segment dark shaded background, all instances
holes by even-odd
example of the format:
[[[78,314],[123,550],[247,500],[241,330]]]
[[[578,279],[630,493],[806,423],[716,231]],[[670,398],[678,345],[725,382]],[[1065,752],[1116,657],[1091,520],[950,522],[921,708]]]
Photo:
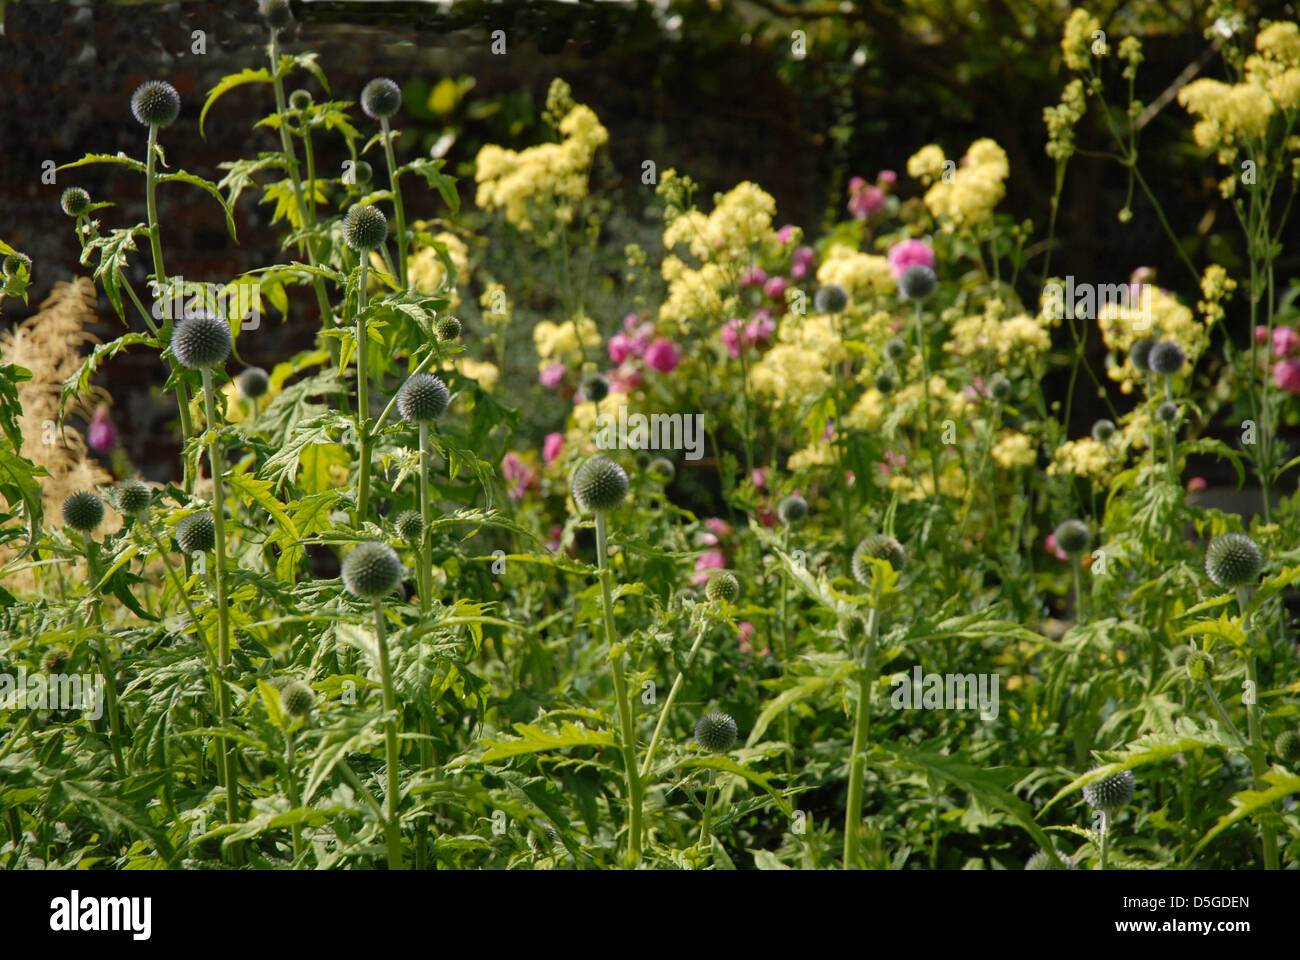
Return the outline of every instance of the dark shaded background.
[[[709,193],[751,178],[776,197],[779,223],[796,222],[810,233],[842,216],[847,177],[895,168],[904,197],[917,191],[905,173],[906,157],[935,141],[956,158],[979,136],[992,136],[1006,149],[1012,166],[1003,211],[1045,229],[1052,178],[1041,117],[1068,78],[1059,66],[1060,11],[1013,11],[1007,3],[951,4],[951,17],[917,18],[912,9],[945,5],[862,3],[845,13],[839,5],[763,2],[678,2],[659,12],[649,4],[338,2],[294,2],[296,24],[281,37],[286,52],[316,51],[337,98],[354,99],[367,79],[384,74],[404,85],[408,109],[400,115],[399,162],[425,150],[450,127],[458,138],[447,156],[467,209],[473,207],[472,157],[485,141],[521,147],[547,138],[538,118],[551,77],[562,75],[611,131],[602,186],[623,200],[629,221],[657,230],[650,190],[639,183],[643,160],[688,173]],[[58,209],[59,193],[74,184],[116,207],[100,212],[106,229],[145,220],[143,178],[109,164],[60,172],[55,185],[41,183],[41,162],[66,163],[89,151],[144,156],[145,131],[129,114],[129,95],[144,79],[165,78],[182,94],[182,114],[160,137],[171,165],[217,181],[219,162],[278,148],[276,132],[253,124],[274,107],[269,85],[249,85],[226,95],[207,116],[207,141],[198,136],[198,115],[207,91],[226,74],[264,65],[267,34],[253,1],[124,4],[27,1],[5,5],[0,59],[0,236],[35,260],[30,306],[7,299],[1,323],[15,323],[33,311],[52,285],[80,270],[71,223]],[[1071,163],[1052,268],[1082,281],[1118,282],[1139,265],[1155,266],[1159,281],[1193,304],[1198,292],[1144,199],[1136,199],[1131,224],[1116,223],[1127,181],[1118,166],[1078,156]],[[1238,265],[1236,223],[1214,188],[1220,169],[1189,146],[1190,119],[1172,103],[1143,132],[1143,168],[1194,260]],[[257,190],[246,191],[237,208],[238,246],[226,235],[218,205],[191,187],[169,183],[158,191],[168,270],[194,280],[225,280],[284,256]],[[1114,44],[1127,31],[1141,33],[1146,53],[1137,96],[1152,103],[1185,67],[1206,55],[1199,3],[1132,3],[1096,5]],[[131,459],[144,470],[175,462],[174,409],[149,395],[162,381],[158,358],[140,351],[107,364],[99,379],[114,395],[114,416]],[[316,326],[314,300],[296,290],[287,322],[272,319],[240,344],[246,362],[268,365],[313,342]],[[451,114],[439,118],[422,105],[429,89],[444,77],[472,76],[477,82]],[[1080,435],[1103,410],[1090,384],[1076,396],[1070,434]],[[346,155],[340,137],[317,136],[319,170],[336,170]],[[421,190],[409,201],[408,219],[443,215],[434,198]],[[1081,146],[1109,149],[1093,112],[1078,131]],[[1240,295],[1231,307],[1228,329],[1245,342],[1245,306]],[[111,339],[122,327],[101,297],[99,335]],[[807,33],[807,57],[796,61],[789,48],[793,28]],[[1021,296],[1032,303],[1040,260],[1032,261]],[[1250,4],[1251,12],[1294,16],[1284,4]],[[507,55],[491,54],[490,33],[506,30]],[[1061,400],[1067,378],[1058,375],[1044,385],[1052,399]],[[207,54],[190,53],[193,30],[206,32]],[[135,259],[134,281],[143,292],[148,255]],[[1101,339],[1093,330],[1090,359],[1101,371]],[[1294,273],[1295,253],[1287,250],[1278,276]],[[374,126],[357,110],[355,122],[366,138]],[[598,318],[611,331],[621,315]]]

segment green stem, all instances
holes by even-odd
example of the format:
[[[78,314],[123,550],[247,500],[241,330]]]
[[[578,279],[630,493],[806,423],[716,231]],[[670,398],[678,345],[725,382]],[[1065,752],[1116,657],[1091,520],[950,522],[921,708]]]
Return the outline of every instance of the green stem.
[[[672,707],[683,684],[685,671],[689,670],[700,647],[707,628],[707,622],[701,625],[686,658],[683,669],[676,677],[661,710],[641,767],[641,777],[644,781],[649,775],[654,754],[660,737]]]
[[[420,422],[418,427],[420,451],[420,509],[422,524],[422,537],[420,549],[420,568],[419,573],[420,597],[420,609],[422,614],[428,613],[431,606],[431,540],[429,528],[430,515],[428,423]]]
[[[860,826],[864,784],[866,752],[868,742],[872,691],[874,686],[872,674],[879,619],[880,589],[873,576],[873,602],[869,617],[866,644],[862,664],[857,672],[858,693],[844,834],[843,869],[852,869],[858,857],[858,834]]]
[[[387,118],[381,118],[380,121],[395,213],[400,285],[404,291],[408,286],[407,255],[407,239],[404,209],[392,143],[392,135],[389,129]]]
[[[716,770],[710,770],[709,783],[706,789],[706,797],[701,824],[699,844],[702,847],[709,843],[710,837],[712,808],[716,794]]]
[[[611,584],[611,573],[607,559],[607,536],[605,511],[595,511],[596,548],[607,646],[612,670],[621,730],[621,747],[627,781],[629,805],[629,863],[634,867],[640,863],[642,842],[642,785],[636,762],[635,733],[632,710],[623,669],[623,648],[617,644]]]
[[[915,311],[915,333],[922,366],[922,374],[925,414],[926,446],[930,453],[930,465],[935,498],[940,497],[937,461],[938,455],[933,439],[929,384],[929,371],[926,344],[923,330],[921,301],[917,299]]]
[[[1105,811],[1100,811],[1101,820],[1099,825],[1100,839],[1100,869],[1104,871],[1108,869],[1109,838],[1110,828],[1110,819]]]
[[[291,809],[296,810],[300,804],[299,795],[295,771],[295,739],[292,729],[286,729],[284,734],[285,740],[285,765],[286,787]],[[301,823],[293,823],[291,830],[295,863],[301,857],[303,850]]]
[[[122,732],[116,690],[116,681],[113,661],[103,635],[103,621],[99,597],[92,597],[94,616],[99,633],[92,647],[105,681],[106,710],[109,716],[110,744],[119,775],[125,777],[127,772],[122,749]],[[100,575],[97,557],[97,545],[92,541],[88,532],[82,531],[83,555],[86,559],[89,585],[92,591],[99,585]]]
[[[370,437],[367,355],[367,340],[365,314],[367,303],[368,260],[366,252],[362,250],[356,326],[358,421],[358,434],[360,450],[359,472],[360,476],[356,522],[358,526],[366,521],[369,510],[370,488]]]
[[[387,842],[388,866],[390,870],[403,870],[398,810],[399,794],[398,785],[399,761],[396,699],[392,677],[383,615],[380,603],[376,601],[373,606],[376,631],[376,642],[383,689],[383,701],[385,713],[386,797],[385,831]]]

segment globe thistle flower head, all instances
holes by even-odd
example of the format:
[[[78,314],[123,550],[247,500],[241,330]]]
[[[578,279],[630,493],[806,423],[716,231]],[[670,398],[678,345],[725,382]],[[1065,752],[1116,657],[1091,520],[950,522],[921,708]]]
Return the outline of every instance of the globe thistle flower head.
[[[820,288],[814,296],[814,309],[819,314],[835,314],[844,310],[848,303],[847,294],[843,288],[835,284],[828,284]]]
[[[297,89],[290,94],[289,100],[289,104],[292,109],[298,112],[306,111],[314,101],[309,91],[302,89]]]
[[[280,699],[281,707],[285,713],[294,718],[304,718],[310,715],[316,702],[314,693],[310,687],[298,680],[292,680],[281,688]]]
[[[351,207],[345,215],[342,222],[342,232],[345,243],[350,247],[359,251],[367,251],[377,249],[382,246],[388,236],[388,223],[383,213],[375,206],[368,204],[358,204]]]
[[[269,376],[265,369],[258,367],[249,367],[242,371],[238,378],[238,387],[243,396],[249,399],[259,399],[269,391]]]
[[[14,252],[5,256],[2,262],[0,262],[0,272],[3,272],[5,277],[11,277],[17,274],[20,268],[24,268],[30,273],[32,262],[31,258],[26,254],[18,252]]]
[[[450,391],[446,384],[436,375],[425,373],[419,373],[409,377],[400,389],[397,396],[397,405],[400,415],[406,420],[413,423],[429,423],[440,417],[448,408],[450,401]]]
[[[720,754],[728,752],[734,745],[738,736],[737,725],[732,717],[720,711],[712,711],[700,717],[695,727],[694,734],[697,744],[704,750],[711,753]]]
[[[147,485],[137,478],[132,477],[122,481],[118,486],[116,492],[116,505],[120,513],[129,516],[138,516],[146,512],[151,502],[151,494]]]
[[[77,531],[88,533],[101,523],[104,517],[104,506],[100,497],[91,491],[78,491],[68,496],[64,501],[62,507],[63,520],[66,526]]]
[[[60,201],[60,205],[64,213],[71,217],[78,217],[87,213],[91,205],[91,198],[87,191],[80,187],[69,187],[63,191]]]
[[[874,380],[874,387],[882,394],[889,394],[893,392],[897,385],[894,373],[890,368],[883,368],[878,371]]]
[[[675,477],[676,469],[673,463],[670,459],[663,457],[656,457],[650,461],[647,468],[648,472],[659,477],[666,483],[670,483]]]
[[[62,672],[70,660],[71,656],[70,652],[64,647],[54,647],[45,652],[41,659],[41,667],[48,674],[57,674]]]
[[[1159,341],[1152,346],[1148,355],[1148,363],[1151,371],[1157,374],[1168,376],[1173,376],[1181,370],[1185,362],[1185,353],[1179,344],[1174,341]]]
[[[231,351],[232,339],[229,326],[226,321],[210,313],[204,313],[176,324],[173,330],[171,345],[172,353],[180,364],[189,369],[201,370],[214,368],[224,363]]]
[[[1168,655],[1171,665],[1176,668],[1181,668],[1185,667],[1191,654],[1195,648],[1188,644],[1178,644],[1171,648]]]
[[[373,178],[373,166],[367,161],[359,160],[354,163],[353,171],[354,179],[356,184],[361,185],[369,184]]]
[[[215,522],[212,514],[206,510],[185,516],[177,525],[176,539],[181,551],[189,556],[197,552],[205,553],[215,548]]]
[[[1118,812],[1131,801],[1135,790],[1135,777],[1131,770],[1123,770],[1110,776],[1095,780],[1083,787],[1084,800],[1092,807],[1108,814]]]
[[[906,553],[902,545],[896,538],[883,534],[872,534],[861,541],[853,553],[852,562],[853,576],[863,585],[871,585],[872,567],[864,558],[868,557],[887,561],[895,571],[902,571],[906,564]]]
[[[1129,353],[1130,361],[1137,370],[1144,373],[1152,371],[1149,360],[1150,352],[1156,341],[1150,338],[1140,338],[1131,345]]]
[[[462,325],[460,320],[455,317],[445,317],[437,322],[435,329],[437,339],[442,342],[449,342],[457,340],[461,336],[462,330]]]
[[[165,127],[174,122],[180,111],[180,97],[175,88],[165,81],[151,80],[139,86],[131,97],[131,110],[137,121],[145,126]]]
[[[1012,392],[1012,383],[1007,377],[999,373],[994,375],[989,382],[989,392],[992,397],[999,401],[1004,401],[1008,399]]]
[[[903,358],[907,352],[907,346],[905,342],[901,337],[893,336],[886,341],[883,348],[885,357],[891,361],[897,362]]]
[[[902,273],[898,280],[898,288],[903,297],[908,300],[923,300],[929,297],[937,287],[937,277],[934,271],[929,267],[917,264],[909,267]]]
[[[1212,677],[1215,664],[1211,655],[1203,650],[1195,649],[1188,652],[1185,662],[1188,675],[1193,681],[1199,682]]]
[[[1178,419],[1178,407],[1176,403],[1167,400],[1160,403],[1156,412],[1156,416],[1159,421],[1166,424],[1172,424]]]
[[[401,106],[401,90],[395,82],[386,78],[375,78],[368,82],[362,91],[360,100],[363,111],[373,119],[385,119],[394,115]]]
[[[1111,439],[1116,432],[1116,426],[1114,422],[1108,419],[1099,419],[1094,424],[1091,432],[1093,439],[1101,443],[1105,443]]]
[[[706,595],[709,601],[734,603],[739,595],[739,582],[735,575],[729,571],[721,570],[714,573],[707,582],[706,589]]]
[[[793,494],[782,499],[778,505],[778,517],[787,525],[797,524],[806,518],[809,512],[809,507],[805,498],[798,494]]]
[[[580,509],[590,512],[606,512],[617,508],[627,496],[629,485],[627,474],[616,462],[604,457],[594,457],[581,463],[574,472],[571,483],[571,491],[574,499]]]
[[[1232,532],[1215,537],[1210,543],[1206,551],[1205,568],[1207,575],[1214,584],[1224,589],[1231,589],[1256,583],[1265,562],[1260,548],[1252,538],[1240,533]]]
[[[288,0],[259,0],[259,12],[273,32],[279,32],[291,25],[293,19]]]
[[[638,470],[644,470],[648,469],[653,457],[647,452],[643,450],[638,450],[634,457],[635,464]]]
[[[401,564],[397,554],[391,547],[378,541],[364,541],[356,546],[344,559],[342,565],[342,580],[346,589],[357,598],[365,600],[378,600],[394,590],[401,579]]]
[[[1300,761],[1300,733],[1294,730],[1287,730],[1278,735],[1274,743],[1274,751],[1277,757],[1284,762],[1294,764]]]
[[[394,527],[400,537],[408,543],[418,543],[423,539],[424,531],[424,522],[419,510],[407,509],[398,514],[394,521]]]
[[[1061,523],[1054,532],[1057,546],[1069,556],[1076,557],[1087,552],[1092,540],[1092,536],[1086,524],[1076,519],[1069,519]]]
[[[606,399],[610,391],[609,381],[600,373],[592,373],[584,377],[580,386],[580,394],[587,401],[599,403]]]

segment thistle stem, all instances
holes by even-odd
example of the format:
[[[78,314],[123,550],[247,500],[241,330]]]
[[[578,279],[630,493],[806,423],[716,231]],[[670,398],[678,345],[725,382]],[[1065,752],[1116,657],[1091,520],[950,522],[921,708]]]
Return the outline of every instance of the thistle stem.
[[[1257,791],[1268,790],[1268,784],[1263,778],[1266,771],[1265,766],[1258,704],[1257,659],[1254,653],[1247,653],[1245,657],[1247,688],[1246,704],[1249,741],[1248,757],[1251,764]],[[1276,831],[1274,826],[1266,820],[1260,823],[1261,839],[1266,870],[1275,870],[1279,868]],[[1237,589],[1237,599],[1244,626],[1251,587],[1244,586]]]
[[[937,460],[938,456],[933,440],[929,384],[929,368],[924,334],[921,301],[917,299],[915,311],[915,332],[918,352],[921,359],[922,369],[923,392],[925,407],[926,446],[930,453],[930,466],[935,498],[940,497]]]
[[[874,683],[871,673],[874,663],[879,618],[880,590],[877,577],[873,576],[873,604],[868,616],[867,637],[862,664],[857,672],[858,692],[844,835],[843,869],[850,870],[858,859],[858,834],[860,825],[865,771],[865,753],[868,744],[871,702]]]
[[[623,649],[617,645],[611,584],[611,573],[607,560],[607,536],[605,511],[595,511],[596,548],[603,609],[606,639],[612,671],[621,729],[621,745],[627,781],[629,805],[629,849],[628,858],[633,868],[640,863],[642,840],[642,785],[636,764],[635,731],[632,712],[623,667]]]
[[[700,647],[707,628],[707,622],[700,626],[695,639],[687,655],[682,671],[678,673],[661,710],[641,767],[641,777],[644,781],[649,775],[653,758],[659,739],[672,707],[683,684],[685,671],[689,670]]]
[[[387,844],[388,866],[390,870],[403,870],[401,847],[400,826],[398,819],[399,792],[398,787],[398,742],[395,692],[392,677],[383,615],[380,603],[376,601],[373,605],[377,648],[383,691],[383,702],[385,713],[386,797],[385,829]]]
[[[387,118],[380,118],[386,160],[388,168],[395,215],[399,270],[399,281],[403,291],[408,288],[407,253],[407,240],[404,209],[392,143],[392,134],[389,128]]]
[[[420,567],[419,574],[420,596],[420,609],[422,614],[427,613],[431,606],[431,571],[429,518],[430,510],[428,423],[420,422],[418,427],[420,451],[420,510],[422,525],[422,536],[420,550]]]
[[[105,686],[106,710],[109,716],[110,744],[119,775],[125,777],[127,772],[122,749],[122,732],[117,699],[115,674],[112,658],[103,636],[101,634],[92,646],[104,677]],[[100,578],[97,559],[97,548],[86,531],[81,534],[87,565],[87,574],[92,590],[97,586]],[[93,602],[96,622],[102,634],[103,622],[98,597]]]
[[[1104,811],[1099,811],[1101,819],[1099,824],[1100,840],[1100,869],[1104,871],[1108,869],[1109,838],[1110,828],[1110,816]]]
[[[699,845],[702,846],[709,842],[711,834],[711,817],[713,805],[716,794],[716,770],[710,769],[709,785],[706,790],[706,799],[701,822],[701,828],[699,840]]]
[[[368,261],[366,252],[362,251],[361,257],[356,328],[358,419],[358,434],[360,449],[358,505],[356,519],[357,526],[364,523],[369,511],[370,485],[370,429],[367,354],[367,341],[365,312],[367,304]]]
[[[295,772],[295,737],[292,728],[284,730],[285,744],[285,771],[286,789],[292,809],[297,809],[300,804],[298,787]],[[295,862],[301,857],[303,850],[301,823],[294,823],[291,828],[293,849]]]

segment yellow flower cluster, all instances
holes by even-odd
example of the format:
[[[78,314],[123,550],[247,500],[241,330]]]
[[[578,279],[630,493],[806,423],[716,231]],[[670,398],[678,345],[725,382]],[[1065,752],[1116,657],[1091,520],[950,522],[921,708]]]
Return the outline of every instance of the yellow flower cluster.
[[[533,332],[535,344],[543,368],[553,361],[579,364],[583,358],[584,348],[598,347],[603,341],[595,322],[587,317],[582,317],[576,325],[571,319],[560,325],[545,319],[536,324]]]
[[[408,274],[414,289],[427,296],[433,295],[443,281],[446,269],[435,248],[426,246],[422,248],[408,260]],[[447,232],[435,234],[434,239],[445,247],[449,258],[456,268],[458,285],[467,283],[469,278],[468,246],[457,235]],[[370,259],[372,270],[381,271],[386,270],[382,257],[376,252],[371,252]],[[460,305],[461,299],[456,286],[448,291],[450,309],[454,310]],[[372,292],[382,287],[372,273],[368,286]],[[423,229],[423,224],[417,222],[415,229]]]
[[[1090,477],[1107,482],[1117,473],[1121,465],[1117,457],[1117,447],[1102,443],[1091,437],[1085,437],[1077,440],[1064,442],[1055,452],[1052,463],[1048,466],[1047,475],[1052,476],[1065,474],[1082,477]]]
[[[693,255],[702,261],[747,260],[754,246],[774,244],[777,238],[771,223],[776,211],[774,199],[756,184],[746,180],[719,197],[712,212],[707,215],[696,209],[688,210],[672,220],[664,230],[663,241],[666,250],[671,250],[680,243],[687,243]]]
[[[1120,383],[1122,393],[1131,393],[1134,385],[1144,380],[1146,376],[1134,367],[1127,353],[1133,343],[1140,339],[1169,339],[1178,342],[1187,357],[1182,373],[1188,373],[1209,344],[1209,335],[1205,324],[1197,322],[1193,312],[1171,295],[1151,284],[1143,284],[1135,302],[1105,304],[1098,310],[1098,321],[1105,344],[1113,352],[1107,362],[1109,378]]]
[[[1101,29],[1099,20],[1082,8],[1074,10],[1065,24],[1061,46],[1065,62],[1069,69],[1077,71],[1085,70],[1089,66],[1094,34]]]
[[[983,314],[960,317],[951,324],[951,338],[944,348],[950,352],[963,357],[986,352],[995,353],[1000,364],[1005,365],[1013,361],[1027,362],[1050,349],[1049,319],[1042,315],[1032,318],[1024,314],[1002,319],[1001,314],[1005,308],[1001,300],[993,299],[985,302]]]
[[[750,382],[756,394],[771,396],[776,406],[800,408],[806,403],[819,397],[831,386],[832,378],[827,368],[827,354],[786,342],[773,347],[750,369]]]
[[[575,428],[584,436],[588,435],[596,428],[597,412],[597,404],[592,401],[586,401],[573,406],[572,422]],[[629,406],[631,398],[627,394],[617,390],[611,390],[599,406],[602,413],[616,416],[620,407]]]
[[[541,144],[517,152],[492,144],[483,146],[476,157],[477,206],[486,210],[504,209],[509,222],[525,232],[532,229],[529,204],[555,203],[555,218],[567,223],[574,216],[571,204],[587,196],[589,172],[596,150],[608,140],[608,133],[589,106],[578,104],[573,107],[560,123],[559,129],[564,138],[561,142]]]
[[[1229,276],[1225,268],[1217,264],[1211,264],[1206,267],[1200,284],[1204,300],[1198,301],[1197,308],[1201,313],[1207,327],[1224,318],[1225,312],[1222,303],[1237,286],[1237,282]]]
[[[791,473],[800,473],[819,466],[833,466],[836,462],[836,455],[831,444],[820,440],[790,455],[787,461],[787,471]]]
[[[462,356],[455,361],[456,368],[466,378],[476,381],[482,389],[488,392],[492,392],[500,379],[500,369],[493,363]]]
[[[896,291],[896,283],[886,257],[858,252],[850,247],[837,244],[830,249],[826,258],[817,271],[817,279],[820,285],[836,284],[844,289],[851,301],[859,302],[874,295],[889,295]]]
[[[1033,466],[1037,461],[1037,453],[1031,438],[1025,434],[1013,429],[1004,429],[1000,433],[997,441],[992,449],[991,454],[995,462],[1004,469],[1012,469]]]
[[[1074,129],[1086,111],[1086,105],[1082,82],[1077,77],[1065,87],[1058,106],[1044,108],[1043,115],[1048,135],[1047,154],[1055,160],[1067,160],[1075,153]]]
[[[831,364],[841,362],[847,355],[842,338],[836,333],[831,317],[827,315],[811,315],[804,317],[787,314],[779,328],[778,339],[783,343],[791,344],[816,353]]]
[[[1009,174],[1009,166],[1005,152],[993,139],[982,138],[972,144],[962,162],[949,174],[944,172],[925,194],[924,202],[934,216],[943,220],[943,229],[947,232],[979,226],[991,221],[993,210],[1005,195],[1005,181]],[[908,160],[908,171],[915,177],[928,183],[947,165],[942,150],[930,144]]]
[[[887,413],[904,408],[918,424],[924,420],[925,388],[919,379],[919,358],[914,365],[917,378],[894,392],[887,400],[875,386],[866,389],[844,419],[846,427],[871,430],[881,427]],[[967,411],[970,402],[962,392],[953,390],[940,374],[932,374],[929,381],[931,416],[936,423],[943,418],[961,418]]]
[[[716,263],[707,263],[698,269],[691,269],[675,256],[669,255],[664,260],[661,267],[662,275],[668,283],[667,295],[659,311],[659,318],[666,323],[676,323],[684,333],[703,320],[720,318],[726,306],[723,293],[730,281],[727,269]]]
[[[913,501],[921,501],[934,497],[934,482],[928,468],[918,470],[917,478],[898,471],[891,473],[888,483],[888,488],[899,493],[903,498]],[[939,490],[942,495],[955,499],[963,498],[967,492],[967,480],[965,472],[960,465],[953,463],[939,475]]]

